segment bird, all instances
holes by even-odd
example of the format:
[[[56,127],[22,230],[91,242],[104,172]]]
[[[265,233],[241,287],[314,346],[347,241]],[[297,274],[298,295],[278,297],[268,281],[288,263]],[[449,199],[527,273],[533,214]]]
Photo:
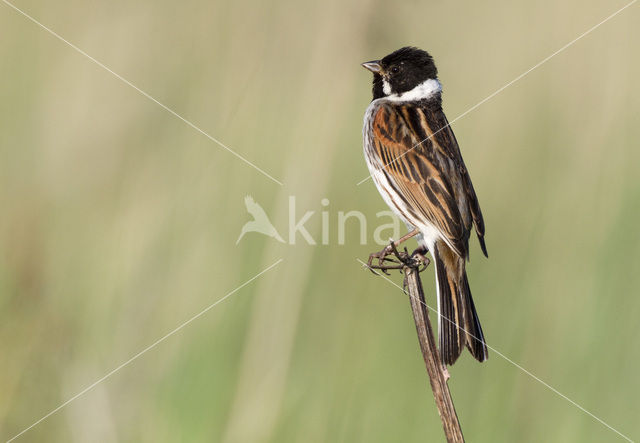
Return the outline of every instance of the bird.
[[[485,240],[485,227],[479,203],[455,136],[442,108],[442,88],[433,58],[427,51],[408,46],[397,50],[381,59],[362,63],[362,66],[373,73],[373,99],[365,111],[363,131],[364,156],[372,178],[384,201],[407,226],[410,232],[400,240],[415,235],[422,252],[429,251],[434,261],[438,307],[438,334],[441,361],[446,365],[453,365],[466,346],[474,358],[481,362],[488,359],[488,349],[472,297],[466,272],[466,263],[469,257],[469,237],[474,227],[483,253],[488,258]],[[386,247],[382,257],[391,251]]]
[[[251,195],[247,195],[244,200],[247,211],[253,216],[254,220],[248,222],[243,226],[239,237],[236,242],[236,246],[244,235],[249,232],[257,232],[273,238],[284,244],[284,241],[270,221],[264,210],[259,204],[255,202]]]

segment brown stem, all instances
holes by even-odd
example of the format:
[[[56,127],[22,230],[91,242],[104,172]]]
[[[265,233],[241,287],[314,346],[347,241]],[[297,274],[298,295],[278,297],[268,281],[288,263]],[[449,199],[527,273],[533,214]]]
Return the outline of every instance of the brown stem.
[[[422,285],[418,268],[412,265],[405,264],[403,269],[407,291],[409,295],[419,342],[430,381],[431,386],[446,437],[448,442],[465,442],[447,382],[449,375],[445,367],[441,362],[429,319]]]

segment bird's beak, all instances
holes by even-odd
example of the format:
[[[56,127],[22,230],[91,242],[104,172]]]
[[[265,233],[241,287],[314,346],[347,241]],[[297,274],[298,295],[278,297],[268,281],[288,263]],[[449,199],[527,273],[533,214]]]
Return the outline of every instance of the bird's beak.
[[[382,71],[382,67],[380,61],[381,60],[373,60],[375,61],[371,61],[363,63],[362,62],[362,66],[366,69],[374,73],[379,73]]]

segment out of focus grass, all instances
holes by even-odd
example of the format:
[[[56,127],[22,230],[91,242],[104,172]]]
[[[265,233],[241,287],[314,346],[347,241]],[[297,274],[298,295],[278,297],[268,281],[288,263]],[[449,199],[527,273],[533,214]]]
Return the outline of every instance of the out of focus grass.
[[[359,244],[354,224],[345,246],[337,246],[335,230],[329,246],[287,245],[252,233],[235,246],[241,226],[249,219],[242,198],[253,194],[283,234],[288,223],[288,195],[296,195],[299,212],[317,210],[308,227],[320,239],[320,212],[361,210],[371,219],[385,206],[371,183],[355,186],[367,173],[361,153],[361,116],[370,98],[370,76],[358,64],[412,43],[434,54],[445,90],[445,108],[450,120],[624,4],[601,2],[403,3],[328,0],[321,2],[44,2],[20,1],[15,4],[285,183],[279,187],[5,5],[0,5],[0,120],[0,354],[0,438],[10,438],[140,350],[280,258],[283,263],[24,435],[21,441],[223,441],[227,442],[436,441],[443,436],[418,349],[407,300],[399,290],[361,269],[356,261],[379,246]],[[636,231],[640,208],[638,9],[635,5],[453,125],[485,212],[490,260],[483,260],[475,246],[468,272],[489,344],[630,437],[638,439],[640,275],[640,240]],[[451,388],[468,441],[616,441],[620,437],[494,353],[482,366],[466,355],[452,368]]]

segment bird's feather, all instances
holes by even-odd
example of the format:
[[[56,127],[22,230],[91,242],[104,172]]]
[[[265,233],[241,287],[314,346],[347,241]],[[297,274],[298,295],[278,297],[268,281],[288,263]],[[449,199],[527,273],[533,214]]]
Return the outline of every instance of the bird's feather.
[[[411,213],[406,218],[416,226],[426,223],[433,225],[440,233],[447,244],[461,257],[467,257],[469,232],[472,222],[483,247],[484,224],[478,201],[457,143],[439,103],[413,104],[404,103],[399,105],[388,103],[381,104],[373,117],[372,130],[373,145],[377,160]]]

